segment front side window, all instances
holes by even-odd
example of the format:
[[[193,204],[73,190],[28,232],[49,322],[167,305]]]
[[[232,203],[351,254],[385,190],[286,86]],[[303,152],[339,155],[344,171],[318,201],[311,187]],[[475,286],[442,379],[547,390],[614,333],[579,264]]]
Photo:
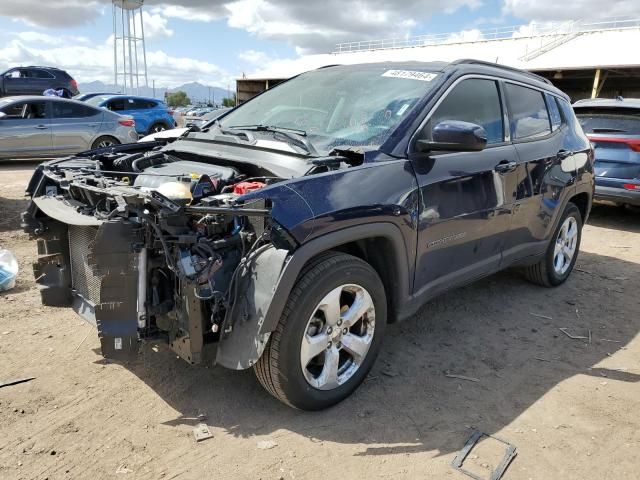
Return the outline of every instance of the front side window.
[[[221,123],[224,128],[260,125],[301,130],[305,132],[307,138],[320,154],[325,154],[337,147],[360,146],[379,147],[391,136],[400,123],[410,115],[416,105],[436,84],[437,73],[404,69],[391,69],[381,64],[320,69],[305,73],[271,89],[241,105],[224,117]]]
[[[43,101],[36,101],[32,102],[25,102],[15,103],[2,108],[0,110],[7,115],[6,119],[43,119],[47,118],[46,107],[46,103]]]
[[[125,99],[118,98],[113,100],[109,101],[107,105],[107,108],[112,111],[123,111],[128,109],[129,108],[125,100]]]
[[[449,120],[462,121],[475,124],[483,127],[487,134],[487,144],[494,144],[504,142],[503,115],[496,81],[483,79],[468,79],[462,81],[453,88],[436,109],[430,118],[421,135],[423,139],[432,140],[432,130],[438,123]]]
[[[545,136],[551,133],[551,125],[545,101],[541,91],[509,83],[506,83],[506,95],[509,107],[510,113],[511,132],[514,139],[525,139]]]

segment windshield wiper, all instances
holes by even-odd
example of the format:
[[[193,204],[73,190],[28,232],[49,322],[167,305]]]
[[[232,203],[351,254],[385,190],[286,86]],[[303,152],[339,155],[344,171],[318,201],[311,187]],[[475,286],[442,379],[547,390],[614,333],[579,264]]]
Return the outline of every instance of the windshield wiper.
[[[289,144],[297,146],[305,151],[312,156],[317,156],[318,154],[312,143],[308,140],[306,131],[302,130],[283,127],[272,126],[257,124],[253,125],[236,125],[226,128],[236,130],[262,131],[281,135],[287,138]]]

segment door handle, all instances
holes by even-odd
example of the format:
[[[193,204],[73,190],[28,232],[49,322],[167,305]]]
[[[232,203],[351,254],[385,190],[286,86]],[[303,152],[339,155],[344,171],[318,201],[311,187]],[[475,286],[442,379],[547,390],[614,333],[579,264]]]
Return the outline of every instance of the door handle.
[[[94,127],[94,128],[99,126],[101,124],[97,123],[89,123],[88,126],[90,127]]]
[[[37,129],[41,129],[39,130],[50,128],[46,125],[38,125],[33,128]]]
[[[495,171],[499,173],[505,173],[514,171],[517,167],[517,163],[514,161],[502,160],[501,162],[497,164],[494,168]]]
[[[575,153],[574,152],[562,149],[560,150],[559,150],[557,154],[557,158],[561,160],[565,159],[573,155]]]

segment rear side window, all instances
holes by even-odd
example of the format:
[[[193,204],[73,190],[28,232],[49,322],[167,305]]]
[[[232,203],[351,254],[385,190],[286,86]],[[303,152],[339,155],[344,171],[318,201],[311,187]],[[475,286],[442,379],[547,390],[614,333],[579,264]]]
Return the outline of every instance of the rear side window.
[[[503,117],[499,94],[496,82],[492,80],[476,79],[469,79],[462,81],[451,90],[434,112],[420,137],[432,140],[432,129],[439,123],[446,120],[453,120],[469,122],[482,126],[487,134],[487,143],[492,144],[504,142]]]
[[[36,69],[31,71],[31,75],[33,78],[44,79],[51,79],[56,78],[52,74],[44,70],[38,69]]]
[[[542,92],[529,88],[509,83],[506,83],[506,94],[510,111],[511,132],[514,139],[523,139],[541,137],[551,133],[551,126],[547,109]]]
[[[155,102],[149,100],[141,99],[134,99],[133,102],[133,106],[130,108],[137,109],[150,109],[155,107],[156,106]]]
[[[78,105],[73,103],[61,102],[53,102],[53,118],[84,118],[89,117],[94,115],[98,112],[90,107],[83,105]]]
[[[550,118],[552,131],[556,131],[562,124],[562,118],[558,104],[557,100],[553,95],[545,94],[548,109]]]
[[[585,133],[614,133],[626,135],[640,135],[640,109],[608,107],[573,107],[577,117]]]

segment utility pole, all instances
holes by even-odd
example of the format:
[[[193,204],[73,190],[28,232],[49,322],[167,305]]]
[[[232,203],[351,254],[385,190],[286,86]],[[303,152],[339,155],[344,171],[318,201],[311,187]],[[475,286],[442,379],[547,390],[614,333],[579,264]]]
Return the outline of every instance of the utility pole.
[[[153,79],[152,82],[153,88],[152,86],[153,90],[153,98],[156,98],[155,81],[155,79]]]

